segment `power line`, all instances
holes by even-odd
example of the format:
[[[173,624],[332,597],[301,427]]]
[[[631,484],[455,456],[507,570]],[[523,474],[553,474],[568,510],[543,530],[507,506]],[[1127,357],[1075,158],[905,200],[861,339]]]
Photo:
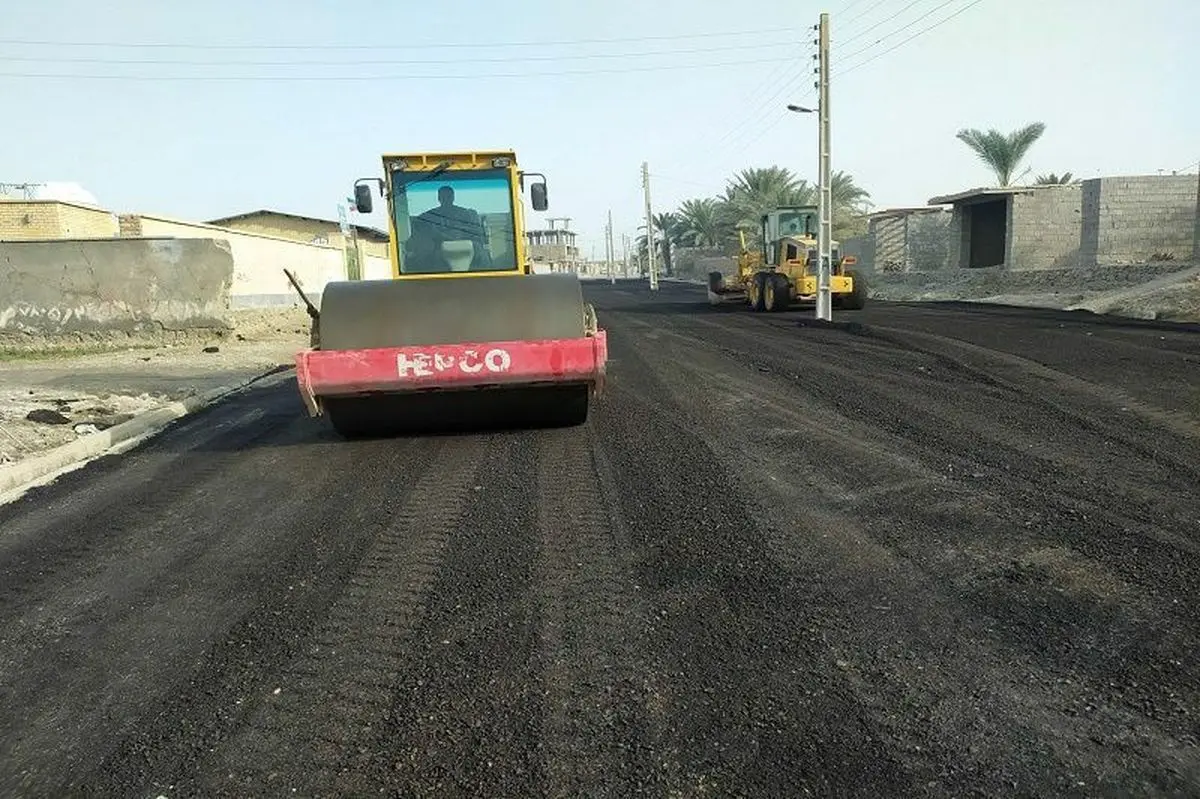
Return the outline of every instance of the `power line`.
[[[909,9],[923,1],[924,0],[914,0],[891,16],[879,21],[855,35],[843,41],[839,42],[843,46],[860,38],[881,25],[892,20],[901,15]]]
[[[747,105],[755,104],[756,109],[762,108],[759,104],[762,98],[761,93],[767,91],[785,76],[789,66],[800,65],[802,60],[798,55],[796,62],[790,61],[782,63],[771,71],[763,80],[759,81],[755,89],[749,93],[751,98],[755,96],[759,99],[747,99]],[[735,125],[733,129],[723,134],[719,140],[711,141],[708,146],[714,146],[722,141],[735,131],[741,128],[756,111],[751,111],[748,115],[743,115],[740,121]],[[711,137],[707,135],[700,140],[702,144]],[[789,80],[795,81],[795,76]]]
[[[671,183],[676,183],[701,188],[712,191],[716,189],[717,183],[704,183],[692,180],[675,177],[670,175],[666,175],[659,173],[651,173],[649,176],[657,180],[664,180]]]
[[[889,48],[874,55],[837,73],[837,78],[847,74],[897,49],[907,43],[953,19],[984,0],[973,0],[966,5],[952,14],[929,26],[920,30]],[[939,9],[953,1],[948,0],[939,7]],[[934,12],[930,11],[925,17]]]
[[[689,34],[561,40],[485,42],[413,43],[380,45],[360,44],[229,44],[166,42],[95,42],[1,39],[0,45],[68,47],[157,48],[201,50],[407,50],[416,49],[514,47],[551,46],[627,42],[668,41],[766,34],[807,30],[799,28],[777,28],[737,31],[719,31]]]
[[[845,25],[848,27],[858,20],[868,15],[876,8],[884,4],[887,0],[879,0],[866,8],[863,12],[852,18],[846,21]]]
[[[771,103],[764,106],[754,118],[751,127],[742,133],[734,137],[730,144],[737,145],[735,149],[742,150],[755,143],[767,132],[775,127],[786,116],[787,112]],[[797,74],[791,81],[779,88],[773,98],[778,98],[783,92],[796,86],[799,79],[805,77],[807,73]],[[807,100],[811,93],[800,99]],[[744,138],[747,134],[750,138]]]
[[[839,77],[883,56],[952,19],[983,0],[973,0],[961,9],[935,23],[920,30],[888,49],[836,73],[835,77]],[[786,117],[786,113],[781,110],[771,122],[769,113],[764,117],[753,117],[761,120],[756,129],[751,133],[749,138],[738,142],[739,149],[744,149],[755,143],[781,123]],[[939,10],[955,1],[947,0],[945,2],[867,47],[857,52],[865,52],[894,35],[931,16]],[[774,98],[795,84],[806,72],[793,77],[791,81],[777,89]],[[734,131],[730,131],[718,144],[729,138]],[[814,94],[810,92],[803,99],[810,97]]]
[[[938,6],[922,15],[912,20],[905,25],[880,37],[873,42],[864,46],[844,57],[845,60],[851,61],[860,54],[866,53],[897,34],[900,33],[927,18],[938,11],[954,3],[957,0],[946,0]]]
[[[176,59],[117,59],[94,57],[77,57],[55,58],[40,56],[0,56],[0,62],[158,66],[354,66],[381,65],[441,65],[473,62],[484,63],[509,63],[521,61],[557,61],[561,60],[629,58],[666,55],[682,55],[723,51],[758,51],[761,45],[727,45],[693,48],[634,52],[492,57],[461,57],[449,59],[398,59],[312,60],[270,61],[240,59],[215,61]],[[762,46],[774,48],[785,46],[791,42],[769,42]]]
[[[750,141],[756,141],[762,135],[761,127],[770,116],[770,107],[783,92],[792,90],[800,80],[809,75],[808,58],[798,58],[796,63],[797,71],[790,79],[776,87],[775,91],[762,102],[752,110],[742,116],[741,121],[703,151],[705,155],[714,152],[720,145],[730,140],[736,141],[738,137],[748,133],[753,137]],[[743,131],[742,129],[748,122],[750,127]],[[758,135],[753,134],[757,126],[759,130]],[[816,58],[815,54],[811,54],[812,58]],[[745,147],[744,143],[739,146]]]
[[[761,125],[753,136],[749,139],[742,141],[739,145],[739,149],[744,149],[755,143],[759,140],[768,132],[773,129],[788,117],[789,112],[780,110],[775,118],[771,122]],[[815,90],[800,98],[802,100],[815,99],[818,93]]]
[[[662,65],[622,68],[549,71],[532,71],[512,73],[494,73],[478,72],[467,74],[352,75],[281,75],[261,76],[239,75],[190,75],[176,76],[143,74],[138,75],[0,72],[0,78],[88,80],[167,82],[335,82],[339,81],[362,82],[380,82],[414,80],[474,80],[607,74],[620,74],[678,70],[723,68],[786,61],[791,59],[758,59],[752,60]]]
[[[774,102],[783,92],[792,88],[796,82],[805,76],[806,72],[798,71],[791,78],[777,86],[775,91],[752,110],[742,115],[739,122],[714,141],[704,150],[705,154],[713,152],[727,141],[735,141],[743,132],[743,128],[749,125],[748,131],[765,119],[762,112],[767,111]]]
[[[851,9],[863,1],[861,0],[853,0],[849,4],[845,6],[836,13],[839,15],[847,13]]]
[[[778,85],[773,93],[746,113],[741,115],[741,119],[731,128],[705,148],[705,154],[713,152],[727,141],[735,141],[749,133],[750,139],[741,142],[739,146],[744,147],[756,141],[781,121],[783,117],[777,117],[773,122],[766,122],[771,117],[770,106],[783,92],[792,90],[802,78],[809,74],[806,60],[798,59],[796,63],[797,73],[785,83]],[[922,0],[914,0],[899,12],[873,25],[849,40],[853,40],[898,16]],[[851,27],[853,22],[864,17],[883,4],[887,0],[878,0],[849,21],[846,26]],[[927,13],[890,35],[897,33],[928,16],[953,1],[949,0],[943,5]],[[843,13],[863,1],[853,0],[843,9]],[[769,85],[774,82],[776,73],[786,68],[773,71],[771,77],[763,85]],[[868,50],[879,43],[878,41],[863,50]]]
[[[765,134],[781,123],[785,115],[781,110],[771,122],[770,104],[784,92],[793,89],[799,80],[808,74],[806,67],[801,67],[801,71],[780,87],[763,103],[743,116],[742,120],[712,145],[710,152],[727,141],[737,142],[739,148],[745,148],[761,139]],[[899,33],[926,19],[956,0],[948,0],[873,43],[855,52],[847,58],[866,52]],[[969,5],[947,18],[920,31],[891,48],[835,74],[839,77],[879,57],[947,21],[982,0],[975,0]],[[876,2],[850,21],[861,19],[883,3]],[[876,27],[899,15],[895,14],[872,27]],[[917,3],[913,2],[897,13],[902,13]],[[749,138],[738,140],[748,134]]]

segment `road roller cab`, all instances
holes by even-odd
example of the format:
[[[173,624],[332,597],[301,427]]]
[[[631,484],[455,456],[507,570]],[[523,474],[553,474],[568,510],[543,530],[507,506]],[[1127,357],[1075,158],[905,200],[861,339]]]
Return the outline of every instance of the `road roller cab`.
[[[527,184],[533,174],[520,171],[513,151],[383,156],[383,178],[362,179],[354,185],[357,211],[370,214],[376,192],[387,200],[392,279],[334,281],[324,287],[319,308],[306,298],[313,320],[312,346],[296,356],[298,385],[311,416],[326,415],[340,434],[353,436],[434,429],[557,426],[582,424],[604,377],[607,354],[606,337],[591,306],[585,303],[577,274],[532,274],[524,233],[523,196],[527,188],[535,211],[548,208],[545,179]]]

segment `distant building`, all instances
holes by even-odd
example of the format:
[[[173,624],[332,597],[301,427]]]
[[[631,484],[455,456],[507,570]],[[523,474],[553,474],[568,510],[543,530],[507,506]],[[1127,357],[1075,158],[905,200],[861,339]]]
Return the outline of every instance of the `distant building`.
[[[303,243],[327,245],[345,249],[346,245],[338,221],[299,215],[265,209],[253,211],[217,219],[208,220],[207,224],[244,232],[267,235]],[[352,229],[357,237],[360,249],[364,255],[385,258],[389,257],[388,246],[390,237],[388,232],[364,225],[353,225]]]
[[[858,249],[861,245],[852,239],[846,242],[843,251],[856,256],[864,267],[884,272],[926,271],[949,268],[952,255],[948,230],[953,216],[950,208],[937,206],[887,208],[868,215],[868,235],[863,238],[870,243],[870,247]]]
[[[89,204],[53,199],[10,199],[0,198],[0,241],[113,238],[118,236],[119,228],[117,216],[107,210]]]
[[[963,268],[1004,267],[1022,269],[1046,269],[1139,263],[1167,258],[1183,262],[1195,257],[1194,248],[1200,226],[1200,205],[1196,175],[1140,175],[1093,178],[1070,184],[982,188],[932,198],[929,203],[953,207],[953,217],[948,228],[951,266]]]
[[[527,230],[526,234],[528,255],[537,271],[568,272],[578,272],[583,264],[577,244],[577,234],[566,227],[555,227],[556,219],[550,219],[550,228]]]

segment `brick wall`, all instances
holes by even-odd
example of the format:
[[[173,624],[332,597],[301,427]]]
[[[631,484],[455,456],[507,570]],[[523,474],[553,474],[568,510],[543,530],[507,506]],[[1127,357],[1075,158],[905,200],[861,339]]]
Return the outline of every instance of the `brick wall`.
[[[0,200],[0,240],[16,241],[31,240],[110,238],[118,236],[118,225],[116,217],[106,210],[86,205],[54,200]]]
[[[1009,267],[1017,269],[1056,269],[1080,266],[1080,243],[1082,228],[1082,207],[1083,187],[1079,184],[1030,187],[1028,191],[1012,194],[1009,237],[1010,249]]]
[[[137,238],[143,236],[141,220],[140,216],[133,214],[121,214],[118,218],[119,235],[124,238]]]
[[[1099,178],[1084,181],[1082,188],[1082,213],[1084,221],[1081,238],[1082,257],[1085,264],[1126,264],[1148,261],[1156,254],[1169,253],[1178,261],[1193,258],[1193,246],[1197,222],[1197,177],[1190,175]]]

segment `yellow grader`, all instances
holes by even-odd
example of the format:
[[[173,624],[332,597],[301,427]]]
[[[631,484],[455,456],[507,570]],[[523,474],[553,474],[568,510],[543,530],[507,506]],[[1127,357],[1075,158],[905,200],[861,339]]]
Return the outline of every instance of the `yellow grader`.
[[[607,357],[606,332],[599,328],[594,308],[584,302],[577,274],[534,274],[527,256],[522,194],[531,175],[543,178],[529,186],[533,209],[541,212],[548,207],[544,175],[521,171],[513,151],[383,155],[383,176],[355,182],[355,208],[363,214],[373,211],[372,183],[387,201],[392,279],[334,281],[323,287],[319,310],[296,285],[313,319],[310,347],[296,354],[297,382],[310,416],[324,415],[343,437],[428,430],[568,426],[586,422],[590,400],[603,380]]]
[[[711,272],[708,277],[708,297],[710,304],[745,303],[754,311],[781,312],[796,304],[815,302],[818,289],[818,242],[817,238],[818,210],[817,206],[788,206],[777,208],[761,217],[761,252],[754,252],[747,247],[744,231],[739,231],[741,245],[736,274],[728,278],[721,272]],[[831,290],[833,307],[858,311],[865,306],[867,286],[861,275],[849,268],[857,262],[854,256],[841,255],[839,243],[835,241],[831,243]]]

